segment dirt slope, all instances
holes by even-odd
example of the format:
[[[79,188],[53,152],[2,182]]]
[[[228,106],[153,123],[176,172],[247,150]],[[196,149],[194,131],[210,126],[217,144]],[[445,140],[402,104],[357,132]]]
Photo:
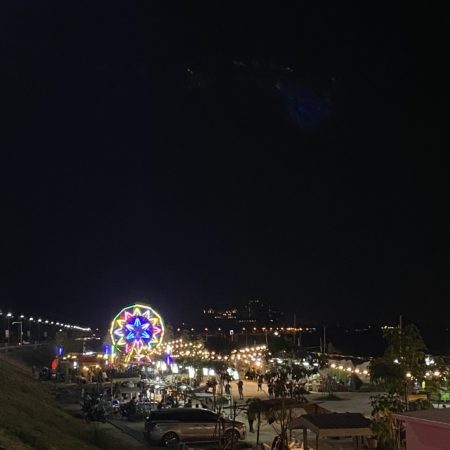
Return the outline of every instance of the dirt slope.
[[[52,396],[47,385],[32,378],[31,370],[13,358],[0,354],[0,450],[8,450],[35,449],[42,450],[117,449],[122,447],[114,443],[112,438],[107,435],[103,426],[85,423],[81,420],[75,418],[64,412]]]

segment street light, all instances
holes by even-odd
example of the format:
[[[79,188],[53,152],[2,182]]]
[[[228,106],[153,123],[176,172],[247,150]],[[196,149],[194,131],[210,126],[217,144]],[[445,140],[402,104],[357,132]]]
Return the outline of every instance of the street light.
[[[16,324],[20,324],[20,345],[23,345],[23,336],[22,321],[14,321],[16,322],[12,322],[12,325]]]
[[[8,346],[10,343],[10,320],[13,316],[12,313],[8,312],[6,316],[7,318],[8,327],[7,334],[8,342]]]
[[[39,317],[37,321],[38,323],[38,330],[37,341],[39,344],[40,340],[40,325],[42,321],[41,317],[40,319]]]
[[[31,315],[28,320],[29,320],[29,324],[27,333],[30,343],[32,339],[32,327],[31,323],[35,320],[34,319]]]

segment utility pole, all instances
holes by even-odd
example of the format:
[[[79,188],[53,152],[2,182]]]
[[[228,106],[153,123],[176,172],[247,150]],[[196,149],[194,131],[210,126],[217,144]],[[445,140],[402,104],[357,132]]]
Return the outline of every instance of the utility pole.
[[[327,353],[326,340],[326,325],[323,325],[323,346],[324,350],[323,353]]]

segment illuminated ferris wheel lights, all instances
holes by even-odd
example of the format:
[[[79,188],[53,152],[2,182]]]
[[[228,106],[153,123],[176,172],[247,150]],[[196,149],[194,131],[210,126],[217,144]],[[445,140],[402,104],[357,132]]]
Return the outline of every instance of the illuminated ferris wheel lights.
[[[130,361],[133,357],[139,361],[143,358],[154,352],[161,344],[164,333],[164,328],[162,319],[153,309],[145,305],[134,305],[125,308],[116,316],[111,325],[110,335],[114,346],[118,351],[125,354],[125,360]]]

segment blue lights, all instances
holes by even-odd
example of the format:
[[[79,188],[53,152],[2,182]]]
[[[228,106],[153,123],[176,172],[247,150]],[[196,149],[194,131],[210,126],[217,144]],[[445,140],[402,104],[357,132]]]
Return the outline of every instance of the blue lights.
[[[153,335],[151,322],[145,317],[141,316],[136,317],[132,316],[125,324],[125,337],[126,341],[131,342],[136,340],[138,341],[142,340],[147,344],[151,340]]]

